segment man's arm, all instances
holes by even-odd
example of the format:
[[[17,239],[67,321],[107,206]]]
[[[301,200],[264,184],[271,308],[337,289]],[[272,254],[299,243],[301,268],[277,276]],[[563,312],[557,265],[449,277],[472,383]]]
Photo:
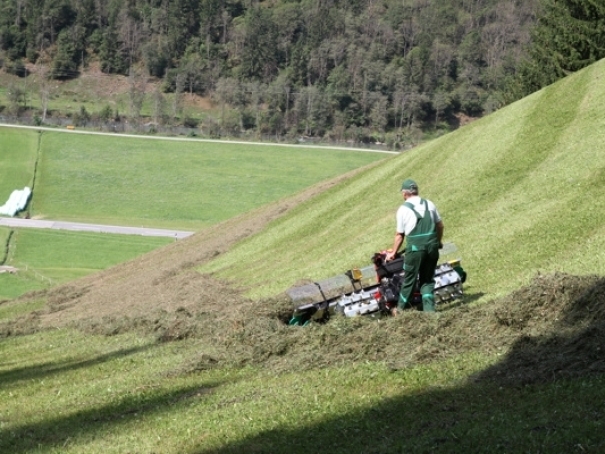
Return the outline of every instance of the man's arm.
[[[437,236],[440,246],[442,245],[442,241],[444,229],[444,225],[442,221],[439,221],[439,222],[435,224]]]
[[[404,234],[397,232],[396,233],[394,239],[394,243],[391,252],[388,252],[386,256],[386,261],[394,260],[393,259],[394,257],[398,251],[403,242],[404,238]]]

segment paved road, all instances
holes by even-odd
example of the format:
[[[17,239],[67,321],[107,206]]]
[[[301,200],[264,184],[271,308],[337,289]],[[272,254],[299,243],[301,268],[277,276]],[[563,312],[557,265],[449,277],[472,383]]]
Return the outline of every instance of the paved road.
[[[269,142],[254,142],[230,140],[219,140],[181,137],[140,135],[134,134],[118,133],[102,132],[76,129],[72,130],[61,128],[41,127],[0,123],[0,127],[29,129],[42,131],[59,132],[73,134],[82,134],[132,138],[154,140],[161,140],[206,143],[215,143],[249,145],[268,147],[273,146],[285,147],[302,148],[323,149],[373,153],[393,154],[400,154],[400,152],[394,151],[382,150],[363,148],[315,145],[302,143],[298,144],[275,143]]]
[[[0,226],[4,226],[16,228],[27,228],[54,229],[76,231],[84,231],[91,232],[148,236],[165,237],[171,237],[177,239],[181,239],[192,235],[194,232],[176,230],[129,227],[91,224],[57,221],[0,217]]]

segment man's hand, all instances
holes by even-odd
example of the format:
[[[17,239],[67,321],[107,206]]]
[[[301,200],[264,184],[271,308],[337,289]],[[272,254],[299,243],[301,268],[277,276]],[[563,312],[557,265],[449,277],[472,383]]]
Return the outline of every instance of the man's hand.
[[[401,246],[404,240],[404,235],[405,234],[396,232],[394,239],[393,248],[388,250],[387,253],[385,257],[385,261],[389,261],[393,260],[397,252]]]

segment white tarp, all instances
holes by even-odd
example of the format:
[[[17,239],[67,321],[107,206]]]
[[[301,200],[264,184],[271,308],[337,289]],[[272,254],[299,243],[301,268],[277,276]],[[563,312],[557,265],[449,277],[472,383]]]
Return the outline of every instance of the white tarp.
[[[22,190],[14,190],[11,194],[7,202],[2,206],[0,206],[0,215],[4,215],[13,216],[20,211],[24,209],[28,201],[31,194],[31,189],[28,187],[26,187]]]

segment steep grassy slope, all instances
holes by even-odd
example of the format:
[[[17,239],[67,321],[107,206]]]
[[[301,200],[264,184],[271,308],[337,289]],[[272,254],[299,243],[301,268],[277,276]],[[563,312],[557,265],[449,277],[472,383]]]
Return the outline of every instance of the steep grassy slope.
[[[301,280],[327,277],[352,267],[367,264],[373,252],[392,245],[395,209],[401,202],[399,187],[403,178],[414,177],[420,184],[421,194],[436,201],[446,224],[445,240],[454,242],[469,274],[466,303],[487,301],[528,283],[538,272],[557,271],[580,274],[605,274],[605,229],[600,221],[605,202],[605,156],[602,137],[605,132],[603,109],[605,94],[599,79],[605,64],[601,62],[486,118],[414,150],[363,169],[229,221],[137,260],[72,285],[76,288],[83,287],[85,291],[57,290],[50,300],[59,299],[65,312],[56,317],[56,306],[45,323],[85,319],[93,315],[116,317],[149,315],[152,311],[183,308],[194,312],[209,310],[220,313],[227,299],[232,307],[248,305],[248,299],[268,301],[277,297],[285,306],[266,310],[281,319],[286,318],[288,309],[282,292]],[[236,296],[242,290],[245,297]]]
[[[469,291],[484,300],[509,291],[528,281],[537,271],[560,270],[575,273],[605,273],[605,231],[601,215],[605,207],[605,91],[601,80],[605,62],[601,62],[492,115],[368,170],[299,207],[258,235],[243,242],[229,252],[201,268],[201,272],[218,272],[219,276],[228,279],[234,277],[250,286],[249,296],[262,297],[282,292],[301,278],[319,279],[341,272],[351,267],[369,264],[372,253],[391,246],[394,229],[394,213],[401,200],[399,189],[402,180],[410,176],[418,181],[422,195],[435,201],[445,221],[445,241],[454,241],[469,273]]]

